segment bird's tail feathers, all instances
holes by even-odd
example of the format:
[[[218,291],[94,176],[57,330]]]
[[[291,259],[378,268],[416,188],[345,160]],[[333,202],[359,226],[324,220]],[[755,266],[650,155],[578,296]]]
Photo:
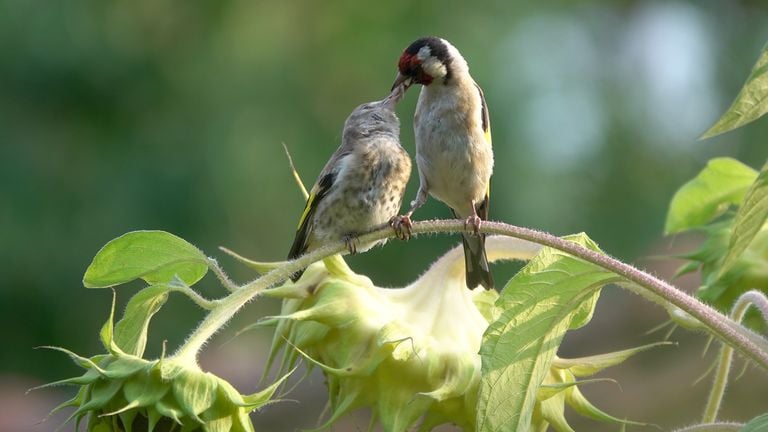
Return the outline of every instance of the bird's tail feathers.
[[[293,260],[298,258],[306,252],[307,248],[306,240],[305,236],[297,235],[287,257],[288,260]],[[294,283],[303,275],[305,268],[296,272],[289,277]]]
[[[476,235],[464,233],[462,237],[464,251],[466,271],[466,283],[468,288],[472,289],[479,285],[483,286],[487,289],[494,289],[494,282],[490,270],[485,248],[485,234]]]

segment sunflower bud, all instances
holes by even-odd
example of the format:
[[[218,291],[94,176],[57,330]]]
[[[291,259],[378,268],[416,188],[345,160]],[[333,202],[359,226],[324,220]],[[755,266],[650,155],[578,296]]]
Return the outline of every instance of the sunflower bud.
[[[276,326],[269,362],[273,361],[277,352],[284,349],[281,369],[292,368],[301,357],[324,372],[329,392],[329,417],[321,428],[326,427],[348,412],[363,407],[371,408],[373,418],[387,431],[404,431],[418,424],[421,430],[430,430],[439,424],[452,423],[467,431],[474,431],[481,372],[480,349],[484,332],[497,314],[494,304],[499,294],[479,288],[468,290],[464,280],[462,251],[458,248],[451,251],[432,265],[429,270],[411,285],[398,289],[376,287],[369,279],[355,274],[338,257],[310,266],[300,280],[268,291],[266,295],[284,298],[282,313],[262,323]],[[537,423],[545,422],[560,425],[564,403],[591,408],[583,410],[594,417],[615,419],[596,410],[577,392],[575,376],[592,363],[587,359],[578,364],[559,363],[552,366],[550,376],[542,387],[542,396],[536,407]],[[539,248],[502,238],[489,236],[487,246],[490,259],[530,258]]]
[[[52,348],[66,353],[79,365],[87,370],[83,375],[47,385],[71,384],[81,386],[74,398],[57,407],[55,411],[65,407],[78,407],[69,419],[75,419],[77,431],[82,419],[87,419],[87,431],[171,430],[175,424],[184,430],[253,431],[253,427],[248,416],[248,412],[267,404],[281,380],[261,392],[250,395],[242,395],[226,381],[193,365],[171,358],[151,361],[121,353],[84,358],[61,348]]]

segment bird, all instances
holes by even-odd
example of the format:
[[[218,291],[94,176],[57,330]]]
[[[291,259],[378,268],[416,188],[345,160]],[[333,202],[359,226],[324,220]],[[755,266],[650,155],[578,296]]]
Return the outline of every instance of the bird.
[[[288,255],[289,261],[330,242],[342,240],[346,242],[350,253],[363,252],[387,240],[358,245],[355,238],[358,234],[393,221],[397,216],[400,209],[411,172],[411,158],[400,143],[400,122],[394,108],[405,92],[404,86],[394,86],[389,95],[381,100],[362,104],[355,108],[345,121],[340,145],[327,162],[311,189],[298,225],[294,241]],[[290,277],[295,282],[301,277],[303,269]]]
[[[485,235],[478,233],[483,220],[488,220],[490,183],[494,163],[488,107],[482,90],[470,74],[467,62],[455,46],[444,39],[436,37],[423,37],[413,42],[402,52],[398,62],[398,72],[393,87],[409,87],[415,83],[422,86],[413,121],[415,135],[416,157],[420,186],[409,211],[398,221],[410,227],[410,217],[416,209],[422,206],[430,195],[448,205],[456,217],[465,219],[465,224],[474,232],[462,234],[466,268],[466,285],[471,289],[481,285],[488,289],[495,287],[485,249]]]

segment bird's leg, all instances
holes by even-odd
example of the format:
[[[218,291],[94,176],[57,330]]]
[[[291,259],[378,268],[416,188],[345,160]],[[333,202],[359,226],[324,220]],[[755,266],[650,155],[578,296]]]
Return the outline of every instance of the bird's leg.
[[[411,236],[412,223],[411,218],[412,214],[425,203],[428,197],[428,189],[424,180],[422,179],[420,186],[415,199],[411,203],[411,207],[407,213],[403,215],[394,216],[390,221],[390,225],[395,230],[396,236],[402,240],[408,240]]]
[[[479,231],[482,223],[482,219],[478,215],[475,206],[474,199],[471,203],[472,213],[465,221],[465,228],[471,228],[475,235],[479,235]]]
[[[415,199],[410,203],[411,207],[406,216],[410,217],[413,213],[416,210],[425,204],[428,197],[428,190],[423,181],[420,186]]]
[[[357,236],[353,233],[349,233],[351,234],[345,234],[342,239],[346,245],[346,246],[348,250],[351,255],[355,255],[357,252]]]

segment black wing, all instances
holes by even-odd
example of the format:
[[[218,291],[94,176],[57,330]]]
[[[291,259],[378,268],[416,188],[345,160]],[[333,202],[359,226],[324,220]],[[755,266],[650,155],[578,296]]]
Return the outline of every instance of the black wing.
[[[335,173],[331,172],[321,177],[316,186],[311,192],[303,211],[293,244],[288,255],[288,259],[290,260],[300,257],[306,250],[308,245],[307,243],[311,222],[318,205],[321,201],[328,193],[336,177]]]

